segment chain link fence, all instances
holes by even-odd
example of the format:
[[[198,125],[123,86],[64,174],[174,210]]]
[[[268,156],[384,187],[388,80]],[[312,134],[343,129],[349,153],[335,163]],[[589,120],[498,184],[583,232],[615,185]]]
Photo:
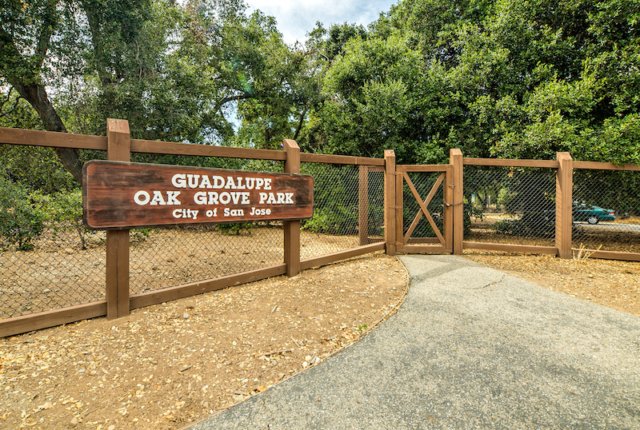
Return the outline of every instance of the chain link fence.
[[[24,194],[22,190],[13,190],[11,181],[3,177],[1,200],[4,229],[1,236],[0,261],[0,319],[105,300],[106,236],[105,231],[91,231],[83,228],[81,191],[66,192],[56,196],[39,193]],[[278,221],[237,224],[225,224],[136,229],[130,231],[130,295],[136,294],[277,265],[283,263],[283,223]],[[361,246],[360,210],[366,210],[366,244],[383,240],[384,201],[383,196],[384,174],[380,168],[314,163],[303,163],[301,173],[313,175],[315,184],[315,211],[313,219],[302,221],[301,242],[301,259],[320,256]],[[138,162],[272,172],[283,172],[283,162],[275,161],[182,156],[159,156],[147,154],[132,154],[132,162]]]
[[[20,190],[11,190],[16,186],[5,182],[0,188],[2,227],[0,251],[0,319],[8,318],[98,301],[105,299],[105,232],[92,232],[82,227],[82,205],[80,191],[59,195],[46,195],[34,192],[22,196]]]
[[[225,276],[281,264],[284,258],[283,245],[283,222],[252,222],[231,224],[207,224],[132,230],[131,237],[137,236],[141,239],[131,242],[130,253],[130,294],[132,295]],[[145,154],[137,154],[138,161],[151,162],[158,164],[178,165],[269,172],[283,172],[283,162],[276,161],[184,156],[168,156],[156,157]]]
[[[313,258],[354,248],[365,244],[383,240],[384,210],[384,175],[382,170],[364,166],[312,163],[301,163],[301,173],[311,175],[314,180],[314,218],[301,221],[301,259]],[[366,211],[366,234],[360,235],[360,210]]]
[[[409,186],[405,181],[403,188],[403,238],[409,231],[413,227],[408,244],[440,244],[436,233],[431,225],[422,212],[419,204],[413,194]],[[408,176],[421,198],[423,203],[438,180],[444,174],[440,172],[407,172]],[[441,184],[439,184],[433,197],[427,206],[427,209],[431,216],[440,234],[444,236],[443,224],[444,220],[443,206],[444,200],[444,179]]]
[[[575,169],[573,177],[573,212],[572,248],[599,249],[606,251],[631,252],[640,252],[640,172],[634,171],[619,171],[587,170]]]
[[[478,242],[501,243],[518,245],[555,246],[556,169],[507,167],[464,166],[464,240]]]

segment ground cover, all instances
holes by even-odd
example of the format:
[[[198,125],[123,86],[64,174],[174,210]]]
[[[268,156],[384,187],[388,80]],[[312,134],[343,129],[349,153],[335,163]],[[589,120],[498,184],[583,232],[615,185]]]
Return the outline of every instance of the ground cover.
[[[355,341],[396,309],[406,293],[408,277],[403,265],[394,258],[380,253],[306,271],[294,278],[278,277],[216,292],[136,310],[129,317],[113,321],[100,318],[0,340],[0,427],[54,429],[74,428],[107,429],[175,429],[256,394],[276,383],[310,367]]]
[[[487,266],[519,277],[547,288],[567,294],[608,307],[640,316],[640,262],[631,262],[595,259],[577,260],[560,259],[552,255],[540,255],[518,254],[478,250],[465,250],[464,256],[472,260]]]
[[[585,222],[574,222],[573,227],[573,248],[580,248],[581,244],[588,249],[600,249],[608,251],[627,252],[640,252],[640,224],[636,223],[634,218],[612,222],[602,222],[597,225],[590,225]],[[469,232],[465,234],[465,240],[476,242],[496,243],[535,246],[554,246],[554,240],[555,226],[551,227],[545,231],[538,232],[535,236],[525,234],[521,235],[499,233],[492,227],[499,221],[518,219],[518,217],[510,217],[503,214],[491,214],[478,218],[473,218]]]
[[[147,232],[147,236],[132,232],[130,252],[130,289],[132,295],[183,284],[248,271],[279,264],[283,262],[283,231],[280,224],[267,227],[257,227],[234,234],[226,233],[207,226],[175,229],[166,228]],[[104,300],[106,259],[105,255],[104,232],[98,232],[86,239],[87,249],[82,250],[74,232],[60,232],[53,236],[53,232],[49,232],[36,242],[33,251],[0,250],[0,319],[97,301]],[[301,231],[301,259],[310,258],[359,247],[358,236],[339,236]]]

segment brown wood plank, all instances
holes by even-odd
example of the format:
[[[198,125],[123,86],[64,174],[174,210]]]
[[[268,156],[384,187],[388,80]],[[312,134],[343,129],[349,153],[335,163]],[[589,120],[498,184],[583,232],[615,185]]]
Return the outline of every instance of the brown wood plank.
[[[301,269],[304,270],[315,267],[326,265],[338,261],[374,252],[386,250],[385,243],[379,243],[371,244],[348,250],[313,258],[307,259],[301,261]]]
[[[107,137],[101,136],[95,136],[43,131],[18,129],[12,128],[0,127],[0,144],[7,144],[37,146],[99,150],[107,151]]]
[[[368,166],[360,165],[359,168],[359,192],[358,196],[359,218],[358,217],[359,224],[358,228],[359,232],[359,245],[368,245],[369,207],[368,201],[369,193]]]
[[[433,244],[440,245],[440,240],[436,237],[428,237],[426,238],[410,238],[407,244]]]
[[[100,301],[92,303],[85,304],[44,312],[37,313],[1,320],[0,321],[0,338],[56,326],[91,318],[105,316],[107,312],[107,301]]]
[[[511,167],[526,167],[549,168],[558,168],[559,164],[557,160],[549,160],[509,159],[499,159],[477,158],[463,158],[463,165],[486,166]]]
[[[301,162],[316,163],[338,164],[359,165],[384,166],[385,164],[384,159],[348,156],[334,155],[322,154],[300,153],[300,158]]]
[[[404,173],[403,176],[409,187],[414,197],[418,203],[423,213],[427,219],[433,230],[436,235],[444,247],[445,242],[443,237],[438,228],[420,197],[412,182],[406,173]]]
[[[636,171],[640,171],[640,166],[632,164],[621,165],[617,165],[613,163],[601,162],[573,161],[573,169],[583,169],[606,170],[619,170]]]
[[[136,295],[130,297],[130,308],[135,309],[183,298],[205,293],[259,280],[286,274],[286,264],[278,265],[251,271],[203,281],[191,283],[155,291],[148,292]]]
[[[124,230],[107,232],[106,253],[106,282],[107,318],[111,319],[124,317],[129,315],[129,230]],[[108,142],[107,159],[111,161],[130,162],[130,132],[128,122],[124,120],[112,119],[107,119],[107,138]],[[88,207],[88,201],[83,199],[83,209]]]
[[[478,242],[464,241],[463,243],[464,249],[477,249],[508,252],[519,253],[546,254],[551,254],[556,255],[558,251],[556,247],[539,246],[517,245],[506,244],[490,243]]]
[[[558,257],[565,259],[571,259],[572,255],[571,251],[573,220],[572,208],[573,176],[572,156],[567,152],[558,152],[557,157],[559,167],[556,173],[556,201],[555,224],[555,244],[558,251]]]
[[[446,253],[446,248],[441,245],[417,245],[405,244],[402,248],[402,252],[406,254],[410,253],[429,254],[442,254]]]
[[[113,231],[108,231],[106,234],[106,261],[105,294],[107,305],[107,319],[111,320],[118,318],[118,278],[118,252],[120,248],[119,243],[120,235]]]
[[[396,215],[395,211],[396,201],[396,171],[395,154],[393,150],[384,150],[385,167],[384,182],[384,232],[386,247],[386,254],[393,256],[396,252]]]
[[[297,220],[313,217],[313,181],[312,176],[201,168],[186,166],[172,166],[136,163],[123,163],[103,161],[92,161],[85,164],[83,170],[85,179],[83,183],[85,225],[94,229],[125,229],[129,228],[204,223],[221,223],[272,220]],[[259,185],[249,184],[247,180],[264,182]],[[223,182],[225,189],[213,189],[214,185],[222,187]],[[260,200],[272,195],[275,200]],[[192,186],[187,185],[189,177],[193,180]],[[290,202],[286,202],[286,195],[290,196]],[[275,198],[283,198],[279,204]],[[237,191],[236,184],[242,185]]]
[[[593,258],[614,260],[631,261],[640,261],[640,253],[622,252],[607,251],[595,250],[583,250],[583,256],[585,251],[593,253],[588,258]],[[580,251],[580,249],[572,248],[573,255],[577,255]]]
[[[402,166],[396,165],[395,176],[395,203],[394,207],[395,213],[395,225],[396,229],[395,236],[395,247],[396,252],[400,252],[403,245],[403,201],[404,195],[403,188],[404,182],[403,175],[401,170]]]
[[[462,255],[463,249],[464,223],[464,217],[463,170],[463,155],[460,149],[454,148],[450,150],[450,163],[452,170],[453,201],[449,203],[453,206],[453,253],[457,255]]]
[[[427,208],[436,192],[443,181],[444,177],[444,173],[441,174],[436,182],[430,191],[426,199],[424,200],[423,205]],[[410,227],[405,235],[403,242],[406,244],[411,236],[417,225],[421,217],[421,211],[419,210],[416,214],[412,223]]]
[[[405,172],[445,172],[451,170],[451,165],[402,165],[402,171]]]
[[[454,228],[454,222],[453,224],[454,216],[454,208],[451,204],[454,200],[453,167],[445,173],[444,194],[443,217],[443,234],[445,238],[445,247],[447,253],[453,253]]]
[[[287,267],[287,275],[291,277],[299,274],[300,270],[300,220],[284,222],[284,261]],[[284,173],[295,174],[300,174],[300,152],[299,147],[295,141],[291,140],[284,140],[283,147],[287,157],[284,168]],[[310,180],[310,189],[295,191],[296,196],[306,192],[313,194],[313,182]],[[311,204],[309,217],[313,216],[313,205]]]
[[[246,148],[229,147],[212,145],[193,144],[172,142],[153,141],[149,140],[131,139],[131,152],[140,153],[165,154],[174,155],[197,156],[227,158],[261,159],[268,160],[286,160],[286,155],[283,151]]]

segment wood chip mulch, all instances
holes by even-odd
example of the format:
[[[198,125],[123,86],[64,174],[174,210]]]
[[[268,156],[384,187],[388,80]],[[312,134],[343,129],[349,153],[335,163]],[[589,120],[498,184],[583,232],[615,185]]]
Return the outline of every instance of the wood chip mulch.
[[[589,258],[583,261],[575,259],[561,259],[551,255],[512,254],[508,253],[476,250],[465,250],[464,257],[495,269],[500,270],[550,289],[557,291],[621,311],[640,316],[640,262],[633,262],[606,260]]]
[[[396,259],[380,253],[304,272],[293,278],[279,277],[133,311],[129,317],[113,321],[100,318],[0,340],[0,428],[68,429],[75,428],[102,430],[135,429],[173,429],[182,427],[250,397],[295,374],[316,365],[327,357],[356,341],[396,310],[406,294],[409,279],[404,266]]]

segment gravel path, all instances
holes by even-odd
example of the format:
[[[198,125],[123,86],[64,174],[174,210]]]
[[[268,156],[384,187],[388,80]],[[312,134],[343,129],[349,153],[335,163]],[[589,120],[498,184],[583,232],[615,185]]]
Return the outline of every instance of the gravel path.
[[[477,428],[520,429],[543,428],[620,429],[640,428],[640,318],[552,291],[459,257],[449,256],[403,256],[402,260],[408,268],[412,278],[409,295],[399,312],[361,341],[328,361],[198,425],[193,429],[396,429],[413,428],[473,429]]]

